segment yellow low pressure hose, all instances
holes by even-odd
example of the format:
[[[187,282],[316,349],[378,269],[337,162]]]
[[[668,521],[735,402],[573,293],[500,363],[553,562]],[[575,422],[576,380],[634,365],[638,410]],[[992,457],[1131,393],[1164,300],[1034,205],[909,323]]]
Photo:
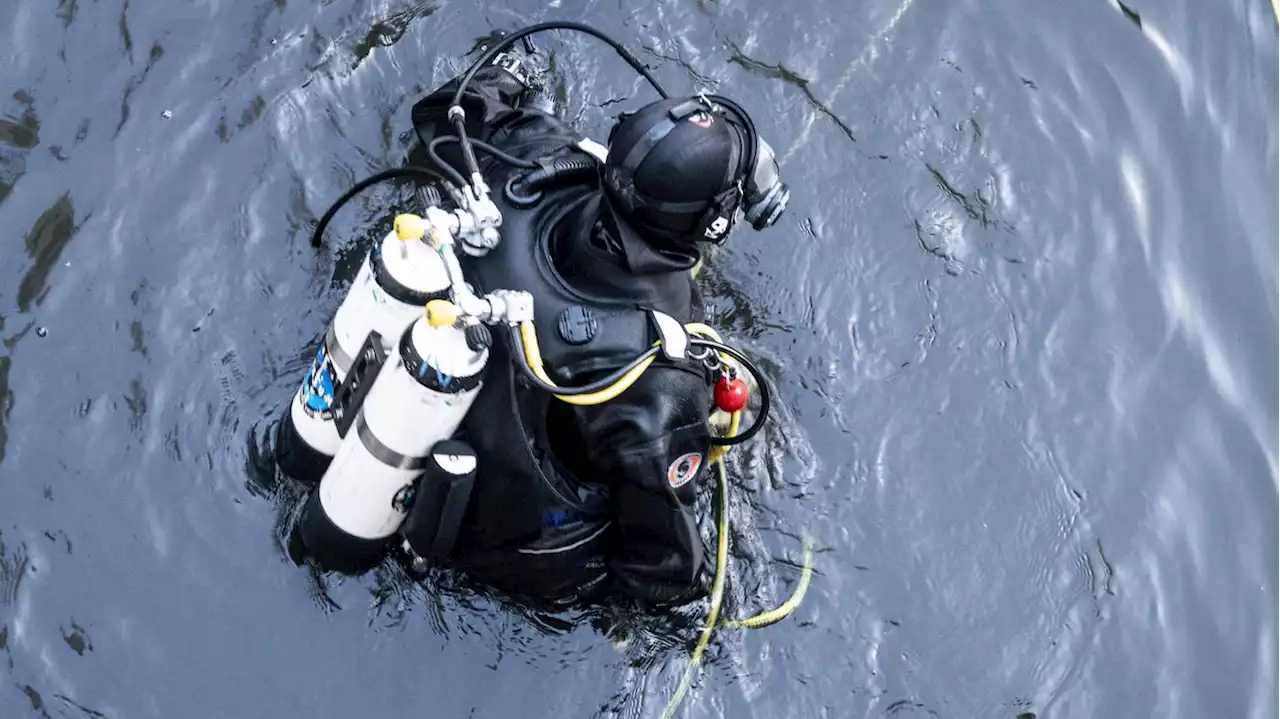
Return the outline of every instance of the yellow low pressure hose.
[[[806,593],[811,580],[813,569],[813,544],[812,539],[807,532],[803,536],[803,556],[801,574],[798,582],[790,597],[776,608],[751,617],[735,620],[728,620],[724,622],[724,626],[732,628],[750,628],[755,629],[769,626],[778,622],[790,615],[799,605]]]
[[[648,357],[627,373],[611,386],[599,391],[581,395],[571,395],[555,394],[557,398],[567,403],[582,406],[602,404],[615,398],[635,383],[652,364],[656,357]],[[520,322],[519,329],[526,361],[539,380],[553,387],[558,385],[546,374],[543,364],[533,322]]]
[[[589,406],[611,401],[635,383],[652,364],[656,356],[647,358],[625,374],[614,384],[597,392],[578,395],[554,394],[557,398],[568,403],[581,406]],[[547,374],[544,367],[534,324],[529,321],[519,323],[519,331],[526,361],[535,376],[544,383],[553,387],[558,386]],[[702,323],[692,323],[685,325],[686,331],[711,337],[714,341],[722,343],[720,336],[710,327]],[[729,361],[724,353],[719,353],[723,362]],[[737,434],[736,424],[731,432]]]
[[[702,631],[680,684],[663,712],[663,719],[670,719],[692,684],[693,677],[719,620],[727,574],[729,524],[728,507],[728,480],[723,458],[729,446],[716,446],[708,455],[717,468],[717,529],[716,570],[710,595],[710,605],[707,622]],[[790,597],[776,608],[747,618],[725,621],[722,625],[732,628],[761,628],[777,623],[791,614],[799,606],[810,584],[813,568],[812,538],[805,532],[803,536],[804,552],[800,579]],[[732,413],[728,436],[735,436],[739,428],[742,411]]]
[[[702,334],[708,336],[717,343],[724,344],[721,336],[711,327],[703,323],[689,323],[685,325],[686,331],[696,334]]]
[[[727,571],[723,571],[727,564],[728,546],[728,508],[727,475],[723,462],[716,462],[718,473],[717,498],[718,532],[716,555],[717,570],[712,584],[710,600],[710,609],[706,624],[703,629],[691,656],[690,662],[678,688],[668,703],[662,715],[663,719],[670,719],[692,684],[693,676],[697,667],[715,629],[722,603]]]

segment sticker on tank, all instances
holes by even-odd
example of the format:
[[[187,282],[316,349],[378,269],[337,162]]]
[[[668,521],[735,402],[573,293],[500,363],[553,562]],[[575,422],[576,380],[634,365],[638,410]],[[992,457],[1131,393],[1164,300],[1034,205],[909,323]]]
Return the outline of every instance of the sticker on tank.
[[[327,354],[326,348],[322,343],[317,352],[314,362],[302,384],[300,392],[303,407],[309,415],[314,416],[319,412],[326,419],[332,418],[330,412],[334,399],[335,388],[334,371]]]

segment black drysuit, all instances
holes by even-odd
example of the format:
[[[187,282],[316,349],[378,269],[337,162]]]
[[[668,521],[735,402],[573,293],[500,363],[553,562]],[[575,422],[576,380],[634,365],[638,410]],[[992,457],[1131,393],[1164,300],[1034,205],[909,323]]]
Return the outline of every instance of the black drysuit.
[[[683,603],[704,595],[708,567],[695,513],[695,487],[707,471],[711,393],[707,370],[697,361],[660,359],[632,386],[612,401],[592,407],[566,404],[528,382],[512,362],[512,340],[496,327],[485,383],[459,434],[477,450],[479,464],[476,484],[453,563],[482,582],[525,596],[563,602],[612,588],[657,606]],[[613,213],[594,170],[582,171],[568,183],[545,189],[540,203],[520,208],[505,198],[502,188],[513,173],[528,173],[476,150],[481,169],[504,218],[500,247],[481,258],[461,257],[468,279],[480,293],[507,288],[534,292],[535,324],[549,374],[559,385],[581,385],[619,369],[659,338],[643,309],[658,310],[684,323],[701,320],[701,300],[690,276],[697,252],[662,250]],[[526,88],[507,71],[491,65],[476,74],[464,97],[468,135],[518,158],[546,163],[591,160],[576,144],[583,137],[551,114],[519,105]],[[415,104],[411,119],[423,147],[435,137],[454,134],[446,113],[457,84],[457,78]],[[595,336],[584,343],[559,329],[567,316],[595,328]],[[441,156],[466,176],[456,142],[438,145]]]

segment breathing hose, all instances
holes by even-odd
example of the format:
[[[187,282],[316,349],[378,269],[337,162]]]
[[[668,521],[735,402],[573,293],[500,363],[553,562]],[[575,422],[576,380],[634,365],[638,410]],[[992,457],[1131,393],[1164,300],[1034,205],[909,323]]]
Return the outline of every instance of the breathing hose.
[[[516,157],[485,142],[477,140],[470,140],[471,144],[507,164],[524,169],[532,169],[539,166],[536,162]],[[457,137],[445,135],[434,139],[429,145],[433,150],[436,145],[450,142],[460,142]]]
[[[536,169],[524,174],[513,173],[504,186],[504,193],[508,201],[519,207],[528,207],[540,201],[543,195],[542,186],[567,181],[581,181],[597,176],[598,169],[594,160],[569,157],[560,157],[548,163],[533,163]]]
[[[438,154],[438,145],[453,142],[460,142],[458,137],[445,135],[433,139],[428,145],[427,150],[429,156],[439,169],[458,185],[466,186],[467,182],[455,168],[444,161]],[[533,169],[539,167],[535,162],[514,157],[482,141],[469,139],[469,143],[507,164],[524,169]]]
[[[321,247],[323,233],[334,216],[347,202],[360,192],[377,183],[402,177],[415,177],[436,182],[446,187],[454,195],[459,190],[437,172],[428,168],[416,166],[408,166],[381,171],[356,183],[332,204],[320,219],[311,237],[311,246]]]
[[[506,36],[485,51],[482,55],[466,72],[462,77],[452,99],[449,114],[462,147],[464,161],[468,170],[474,177],[479,175],[479,169],[471,145],[472,141],[467,137],[465,129],[465,115],[461,106],[462,98],[469,84],[480,69],[488,64],[501,53],[522,39],[539,32],[558,29],[578,31],[597,38],[608,44],[643,77],[650,83],[663,99],[667,99],[669,95],[648,69],[618,42],[599,30],[583,23],[568,21],[553,21],[529,26]]]

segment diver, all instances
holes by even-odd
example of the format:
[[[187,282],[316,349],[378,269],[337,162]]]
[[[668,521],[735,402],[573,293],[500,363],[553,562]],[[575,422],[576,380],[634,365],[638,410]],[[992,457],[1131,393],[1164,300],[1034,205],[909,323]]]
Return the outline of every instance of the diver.
[[[478,148],[478,166],[502,214],[501,243],[487,255],[464,258],[464,271],[477,292],[513,286],[533,293],[539,344],[549,373],[559,385],[580,385],[615,371],[663,336],[648,309],[686,323],[702,320],[702,301],[691,274],[706,247],[723,246],[741,217],[759,230],[775,224],[790,198],[771,151],[741,107],[722,97],[701,95],[661,99],[620,117],[607,136],[607,160],[591,152],[591,142],[553,114],[541,81],[540,56],[528,46],[510,49],[476,71],[462,96],[466,133]],[[713,376],[702,361],[660,359],[622,394],[603,404],[577,407],[531,386],[516,369],[506,337],[495,336],[485,384],[458,432],[480,459],[475,485],[450,564],[478,582],[510,593],[560,603],[618,591],[656,608],[683,604],[706,595],[711,570],[695,513],[695,489],[708,467]],[[450,105],[461,78],[455,78],[414,104],[411,117],[419,145],[410,155],[426,150],[463,185],[460,144],[452,142]]]

